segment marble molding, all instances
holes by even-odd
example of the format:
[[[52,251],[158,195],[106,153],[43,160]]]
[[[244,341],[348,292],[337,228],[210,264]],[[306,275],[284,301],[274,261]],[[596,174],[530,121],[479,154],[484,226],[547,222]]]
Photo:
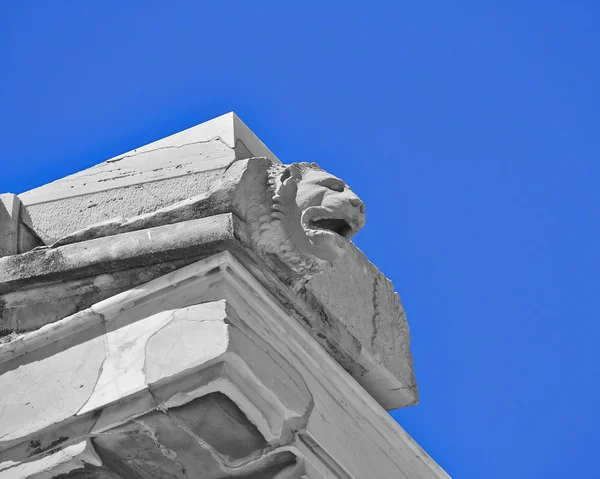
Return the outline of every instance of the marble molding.
[[[0,478],[213,479],[234,477],[257,479],[443,478],[448,476],[384,411],[418,402],[406,315],[392,284],[350,241],[365,223],[365,205],[346,183],[311,162],[283,165],[234,114],[228,114],[26,193],[0,195],[0,295]]]
[[[262,471],[257,477],[299,477],[304,474],[311,478],[348,477],[399,477],[445,477],[440,469],[347,373],[229,252],[222,252],[184,267],[55,322],[0,346],[0,390],[4,391],[0,421],[0,478],[56,477],[79,469],[83,461],[88,469],[116,471],[117,477],[138,477],[133,473],[156,474],[141,477],[252,477]],[[230,408],[225,419],[238,418],[235,424],[251,438],[236,446],[222,439],[205,423],[190,426],[189,418],[198,416],[194,402],[211,395],[217,409]],[[254,449],[244,450],[248,443],[257,444]],[[77,459],[84,453],[95,459]],[[63,461],[55,457],[60,450]]]

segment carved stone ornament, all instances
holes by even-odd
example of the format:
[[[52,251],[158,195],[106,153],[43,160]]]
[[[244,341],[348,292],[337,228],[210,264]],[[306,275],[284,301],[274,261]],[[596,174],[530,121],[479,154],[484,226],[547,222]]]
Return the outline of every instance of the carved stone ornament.
[[[283,165],[266,158],[254,158],[233,162],[222,177],[208,192],[155,211],[130,218],[117,218],[93,225],[73,233],[55,242],[52,247],[143,229],[186,221],[231,211],[249,225],[250,241],[255,250],[272,266],[278,271],[287,270],[291,273],[293,283],[304,283],[346,252],[350,239],[365,225],[365,205],[360,199],[343,181],[321,169],[316,163],[298,163]]]

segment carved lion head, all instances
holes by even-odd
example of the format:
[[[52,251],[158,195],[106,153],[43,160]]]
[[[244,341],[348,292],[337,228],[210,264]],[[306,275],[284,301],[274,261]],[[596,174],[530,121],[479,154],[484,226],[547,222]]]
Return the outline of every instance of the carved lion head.
[[[266,194],[262,203],[266,208],[246,216],[253,232],[254,242],[260,252],[279,265],[283,264],[302,277],[306,279],[323,270],[326,265],[343,255],[349,244],[349,240],[365,225],[365,205],[355,193],[340,179],[326,172],[314,163],[296,163],[289,165],[275,164],[269,161],[266,178]],[[266,159],[255,159],[262,162]]]

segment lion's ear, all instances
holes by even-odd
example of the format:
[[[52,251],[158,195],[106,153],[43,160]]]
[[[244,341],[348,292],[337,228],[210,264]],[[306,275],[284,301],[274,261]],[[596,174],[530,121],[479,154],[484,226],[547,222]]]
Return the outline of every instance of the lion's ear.
[[[298,188],[298,184],[302,177],[301,170],[293,164],[288,166],[281,172],[277,186],[273,198],[273,209],[274,219],[283,220],[290,216],[291,208],[293,207]]]
[[[281,184],[285,184],[289,178],[291,181],[296,183],[302,179],[302,174],[299,168],[295,164],[291,164],[285,168],[280,177]]]

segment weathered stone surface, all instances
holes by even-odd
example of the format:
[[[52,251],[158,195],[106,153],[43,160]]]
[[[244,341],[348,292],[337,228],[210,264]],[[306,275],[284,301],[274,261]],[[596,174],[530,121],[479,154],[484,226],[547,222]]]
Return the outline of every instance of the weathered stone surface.
[[[169,410],[170,415],[181,423],[187,424],[192,432],[205,440],[208,445],[224,457],[231,461],[242,459],[265,448],[267,443],[256,427],[252,424],[238,407],[226,396],[220,393],[210,393],[183,406],[173,408]]]
[[[42,417],[28,429],[22,430],[14,421],[21,423],[28,414],[27,405],[16,401],[9,417],[0,413],[5,441],[0,441],[0,470],[15,469],[10,465],[34,454],[43,453],[62,443],[79,439],[82,432],[96,431],[94,442],[100,441],[105,455],[113,443],[115,454],[123,453],[113,440],[118,434],[111,426],[133,419],[132,427],[139,427],[143,420],[136,417],[154,409],[162,411],[157,418],[172,408],[179,412],[170,420],[178,429],[162,429],[168,445],[172,433],[186,438],[185,443],[210,443],[219,438],[212,434],[205,440],[198,439],[193,425],[199,425],[200,412],[186,413],[189,408],[183,406],[216,391],[223,391],[236,401],[260,431],[261,444],[269,441],[268,453],[238,463],[242,449],[234,443],[244,437],[244,432],[237,433],[234,442],[227,442],[230,431],[212,448],[230,451],[215,463],[215,453],[209,452],[214,464],[206,470],[210,461],[197,464],[204,477],[252,477],[260,471],[276,472],[295,463],[295,456],[284,450],[272,449],[293,440],[293,431],[305,424],[312,402],[300,376],[291,369],[283,369],[276,352],[258,338],[252,340],[231,327],[231,314],[223,301],[185,306],[198,300],[198,284],[191,283],[175,273],[166,280],[159,278],[153,285],[119,295],[94,306],[87,312],[82,312],[24,336],[0,349],[0,364],[7,369],[16,365],[23,385],[39,380],[38,368],[41,364],[50,378],[65,373],[60,357],[72,358],[73,366],[89,363],[76,354],[83,347],[89,348],[98,338],[103,351],[99,361],[88,361],[96,372],[82,371],[81,381],[92,380],[92,389],[83,389],[87,400],[82,406],[73,381],[61,385],[60,391],[71,407],[57,409],[49,419]],[[207,262],[202,269],[206,292],[211,295],[213,262]],[[55,360],[29,365],[28,358],[36,359],[51,345]],[[41,382],[38,388],[39,396],[46,399],[53,395],[54,385]],[[192,461],[199,461],[199,452],[192,451],[184,468],[192,472]],[[141,446],[139,461],[147,465],[153,461],[145,454],[146,446]],[[87,426],[82,430],[69,426],[78,416]],[[164,452],[170,448],[161,442],[157,458],[164,461]],[[186,447],[175,439],[179,457],[185,456]],[[155,465],[159,477],[173,465]],[[149,421],[144,430],[152,440],[155,429]],[[44,438],[32,434],[44,427],[48,432]],[[150,404],[138,394],[150,390]],[[222,364],[215,376],[210,373],[211,365],[216,366]],[[128,443],[128,455],[136,447]],[[24,445],[36,443],[35,451]],[[9,380],[15,379],[5,374],[0,377]],[[229,406],[228,418],[235,413]],[[91,474],[89,469],[76,474]],[[87,424],[90,417],[94,418],[94,424]],[[131,406],[120,405],[125,399]],[[198,373],[207,368],[208,375]],[[28,394],[30,387],[20,393]],[[244,428],[250,424],[245,418]]]
[[[259,380],[270,383],[270,388],[277,391],[278,401],[284,400],[286,413],[278,421],[285,421],[289,417],[301,415],[309,398],[296,391],[288,395],[279,384],[290,380],[290,372],[285,373],[272,363],[273,353],[267,355],[237,332],[230,333],[228,325],[230,313],[226,313],[224,301],[194,305],[200,293],[207,299],[221,296],[216,287],[224,278],[211,272],[222,263],[221,257],[203,263],[198,271],[202,274],[196,281],[186,281],[182,269],[136,289],[108,299],[87,310],[19,338],[0,347],[0,364],[8,372],[0,377],[7,381],[14,380],[9,371],[17,370],[22,378],[19,382],[38,381],[40,362],[28,363],[29,358],[37,359],[51,348],[52,360],[44,363],[46,369],[53,368],[53,361],[60,365],[70,358],[72,367],[81,367],[80,350],[99,344],[100,354],[93,373],[85,375],[93,382],[93,389],[85,388],[86,400],[82,403],[78,393],[81,384],[61,384],[61,393],[69,402],[71,408],[54,411],[65,419],[75,411],[79,417],[144,390],[150,385],[160,385],[172,376],[200,367],[225,354],[228,362],[232,362],[240,374],[246,367],[236,359],[242,353],[256,364],[263,364],[269,375]],[[15,412],[3,419],[9,422],[3,430],[10,434],[11,420],[28,414],[25,402],[14,401]],[[280,436],[283,425],[266,426],[265,433],[270,437]],[[40,397],[46,397],[55,390],[52,382],[47,390],[45,384],[40,385]],[[263,401],[267,410],[277,409],[277,405],[258,394],[256,401]],[[29,433],[14,426],[14,434]],[[247,371],[239,380],[245,381],[252,372]],[[89,361],[88,367],[92,367],[95,362]],[[8,433],[7,440],[15,439]],[[165,291],[173,293],[165,297]],[[298,384],[299,377],[292,380]],[[82,344],[78,338],[86,339]],[[62,369],[57,374],[66,372]]]
[[[52,248],[29,252],[22,257],[33,257],[19,269],[5,268],[6,274],[4,283],[0,283],[0,292],[4,288],[11,290],[25,283],[37,283],[45,279],[52,281],[93,274],[113,274],[115,270],[161,261],[182,260],[205,256],[218,249],[230,249],[251,266],[254,260],[241,250],[251,241],[240,242],[236,239],[249,236],[245,225],[230,215],[220,215],[201,219],[108,237]],[[371,344],[371,336],[353,336],[346,324],[347,318],[343,311],[328,312],[314,296],[311,291],[303,290],[299,296],[282,283],[273,274],[269,277],[263,276],[267,270],[257,264],[253,271],[260,272],[260,278],[281,301],[289,307],[329,353],[389,410],[416,403],[416,396],[410,362],[407,367],[409,371],[398,369],[403,375],[397,376],[380,365],[368,351]],[[367,304],[373,301],[373,291],[369,288],[361,290],[339,290],[344,295],[336,298],[340,303],[356,301]],[[31,313],[32,308],[12,309],[13,315]],[[0,278],[2,275],[2,264],[12,264],[14,257],[0,259]],[[51,303],[46,303],[46,308],[54,313],[61,312],[61,308],[52,310]],[[55,256],[60,253],[61,261],[55,261]],[[365,339],[369,339],[368,345],[360,345]],[[367,321],[371,324],[373,316],[369,314]],[[402,361],[403,357],[394,357],[394,361]],[[409,339],[400,337],[406,344]],[[356,321],[362,320],[358,314]],[[354,247],[349,245],[351,253]]]
[[[31,461],[22,463],[10,469],[0,470],[0,479],[49,479],[61,477],[64,475],[71,478],[76,476],[72,475],[73,471],[81,470],[87,466],[95,469],[103,463],[96,453],[89,440],[85,440],[80,442],[72,444],[61,449],[55,453],[35,459]],[[111,475],[110,470],[104,479],[118,479],[118,475]],[[99,479],[104,476],[91,476]]]
[[[10,194],[3,236],[9,255],[0,259],[0,390],[9,392],[0,396],[0,479],[18,477],[122,479],[165,478],[328,479],[362,477],[438,478],[447,476],[381,408],[405,407],[418,401],[403,305],[390,283],[349,240],[365,223],[365,206],[344,182],[311,163],[283,165],[232,115],[228,115],[22,195],[26,208],[18,207],[20,199]],[[36,230],[48,245],[29,251],[37,240]],[[36,241],[23,244],[20,227]]]
[[[39,245],[43,244],[27,221],[28,217],[23,215],[20,199],[16,195],[9,193],[4,194],[0,194],[0,257],[4,256],[13,255],[25,252]]]
[[[279,162],[272,153],[232,112],[205,123],[110,159],[91,168],[19,195],[31,220],[33,228],[47,245],[62,237],[92,224],[118,217],[130,217],[153,211],[180,201],[206,192],[214,182],[219,180],[225,169],[234,161],[255,156],[263,156]]]
[[[100,273],[109,274],[138,265],[163,264],[209,253],[206,240],[214,229],[209,223],[199,223],[193,233],[188,226],[177,231],[175,239],[168,247],[160,234],[169,230],[161,227],[220,215],[231,212],[245,224],[236,235],[247,247],[251,247],[286,284],[298,291],[307,280],[305,300],[317,314],[331,316],[346,326],[370,356],[361,363],[383,364],[389,372],[388,378],[379,378],[374,389],[398,388],[394,378],[401,378],[410,405],[418,400],[412,367],[408,329],[402,306],[390,283],[347,239],[364,225],[365,207],[343,182],[311,164],[285,166],[265,158],[241,159],[247,150],[238,142],[239,149],[231,161],[195,195],[164,207],[153,202],[145,214],[110,219],[97,224],[87,224],[83,229],[71,232],[61,239],[47,252],[33,252],[19,260],[19,268],[9,262],[0,265],[0,280],[3,267],[10,272],[19,271],[23,279],[6,278],[0,288],[28,285],[24,270],[43,271],[47,280],[62,274],[56,272],[65,263],[80,271],[72,283],[88,285],[88,295],[77,294],[78,300],[61,304],[60,300],[34,302],[36,287],[11,295],[31,297],[22,307],[12,296],[2,298],[2,327],[6,332],[31,330],[45,321],[56,320],[89,305],[91,297],[106,297],[97,293],[94,280],[82,279]],[[221,118],[117,158],[91,169],[95,179],[140,184],[158,179],[152,175],[159,175],[162,181],[177,174],[173,165],[182,165],[181,150],[224,138],[248,135],[235,116]],[[32,197],[53,196],[63,198],[105,188],[87,185],[88,173],[82,172],[40,189]],[[137,173],[124,179],[111,176],[111,165],[123,163]],[[79,242],[82,248],[66,249],[60,246]],[[264,151],[257,140],[247,140],[258,151]],[[205,158],[198,163],[206,166],[215,163]],[[386,407],[398,406],[394,401],[381,403]],[[64,297],[68,297],[66,285],[60,284]],[[46,284],[37,289],[47,294]],[[195,251],[185,250],[184,245],[191,245]],[[354,366],[343,361],[348,370]],[[202,237],[202,242],[194,241],[194,237]],[[217,240],[222,244],[226,239],[221,237]]]
[[[350,247],[346,254],[321,274],[312,278],[306,287],[333,316],[340,319],[377,363],[381,364],[396,378],[400,379],[407,389],[407,394],[413,396],[415,404],[418,399],[417,384],[414,376],[412,356],[410,349],[410,335],[405,313],[399,297],[390,281],[355,247]],[[381,404],[390,408],[393,404]]]
[[[174,477],[185,479],[192,477],[202,478],[251,477],[253,473],[262,472],[266,475],[257,477],[271,477],[265,469],[277,466],[278,472],[296,461],[294,455],[284,451],[263,458],[262,453],[268,446],[261,434],[236,405],[224,394],[212,393],[180,406],[164,411],[155,411],[142,416],[127,424],[95,437],[93,443],[109,465],[123,477],[139,477],[161,479],[165,477]]]
[[[315,276],[303,298],[312,315],[327,316],[323,321],[341,323],[356,337],[368,354],[355,352],[356,347],[339,339],[345,335],[338,327],[331,332],[315,330],[330,352],[378,398],[387,409],[416,403],[417,393],[412,368],[408,330],[401,305],[390,284],[348,240],[364,223],[364,204],[342,181],[310,164],[283,166],[262,157],[236,162],[206,193],[150,213],[128,219],[118,218],[71,233],[47,250],[38,250],[23,256],[20,270],[10,266],[15,259],[8,258],[6,271],[15,272],[21,277],[6,277],[0,289],[27,284],[29,277],[52,279],[62,277],[60,288],[65,288],[65,270],[70,269],[77,277],[102,273],[113,273],[117,269],[158,262],[181,261],[185,257],[200,257],[238,240],[259,254],[280,279],[295,290],[300,291],[304,283]],[[31,318],[33,312],[37,321],[59,319],[75,309],[75,304],[88,305],[90,300],[77,293],[82,299],[64,306],[55,298],[51,304],[44,302],[15,309],[13,297],[4,297],[4,331],[25,331],[37,326]],[[381,363],[388,369],[372,377],[364,373],[378,367]],[[405,399],[384,399],[388,390],[401,391],[392,397],[402,395]],[[230,220],[222,219],[225,212],[234,212]],[[333,269],[328,266],[330,261],[336,262]],[[236,224],[235,217],[243,218]],[[165,228],[173,223],[174,229]]]
[[[49,282],[15,290],[0,295],[0,331],[19,333],[35,330],[83,310],[100,301],[136,286],[168,273],[193,261],[193,258],[184,257],[177,260],[145,265],[140,267],[124,269],[70,280],[68,271],[64,271],[63,281]]]
[[[124,366],[108,367],[109,374],[115,381],[112,396],[100,395],[95,409],[62,419],[58,418],[39,435],[34,432],[0,444],[0,470],[15,471],[26,460],[38,460],[30,444],[40,444],[38,455],[83,439],[92,430],[102,462],[93,472],[99,474],[105,469],[126,475],[114,461],[130,460],[142,468],[155,465],[159,474],[176,471],[174,463],[169,457],[184,461],[190,447],[205,444],[197,433],[203,426],[191,419],[201,413],[169,414],[179,408],[216,392],[226,395],[256,428],[270,446],[241,465],[210,453],[222,474],[203,477],[266,477],[283,465],[290,474],[277,477],[398,477],[401,473],[410,478],[445,477],[443,473],[375,402],[316,342],[230,254],[221,253],[94,305],[89,313],[81,313],[44,327],[0,347],[0,363],[17,361],[65,338],[72,338],[62,343],[66,351],[75,348],[85,333],[107,325],[138,328],[143,333],[124,334],[109,340],[105,350]],[[203,324],[221,323],[221,339],[227,331],[226,352],[214,359],[206,352],[220,343],[211,335],[204,335],[193,326],[189,331],[166,326],[189,320]],[[120,426],[145,436],[140,447],[111,441]],[[141,368],[146,385],[138,392],[140,365],[128,361],[129,352],[139,351],[139,344],[145,344],[146,367]],[[175,346],[157,338],[162,331],[170,338],[180,338]],[[169,311],[170,323],[158,321],[163,311]],[[225,295],[227,303],[213,301]],[[133,456],[123,457],[126,448]],[[161,419],[165,413],[169,418],[166,423]],[[76,474],[92,474],[89,469]],[[26,367],[22,373],[25,380],[28,374]],[[176,432],[169,425],[175,420]],[[95,394],[106,389],[99,386]]]
[[[8,193],[0,195],[0,257],[9,255],[18,254],[18,235],[19,219],[20,199],[15,195]]]
[[[72,416],[83,406],[94,389],[106,355],[102,324],[77,333],[72,336],[63,337],[38,349],[0,363],[0,389],[2,396],[0,403],[0,446],[44,428],[66,417]]]
[[[15,291],[24,287],[34,287],[42,282],[54,282],[67,279],[77,279],[132,268],[137,268],[181,259],[187,257],[193,258],[189,262],[199,255],[206,255],[223,248],[224,243],[236,240],[236,235],[244,235],[244,226],[232,215],[217,215],[211,217],[179,224],[123,234],[116,238],[102,238],[57,248],[44,248],[31,251],[22,255],[0,258],[0,294]]]

